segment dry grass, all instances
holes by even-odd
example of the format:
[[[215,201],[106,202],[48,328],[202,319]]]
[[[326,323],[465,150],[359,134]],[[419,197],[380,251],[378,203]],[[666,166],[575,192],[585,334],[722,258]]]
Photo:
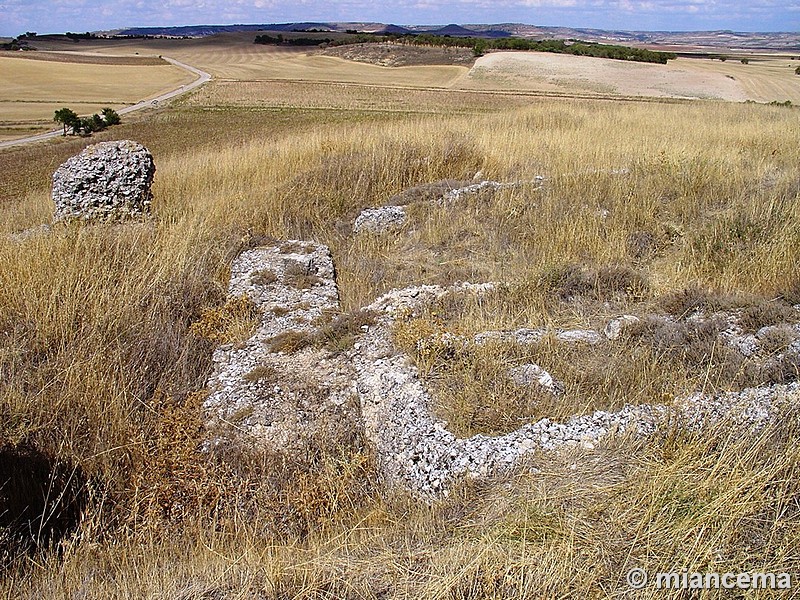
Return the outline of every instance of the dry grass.
[[[495,111],[499,108],[510,108],[526,106],[531,103],[531,97],[521,93],[498,94],[489,92],[427,88],[412,88],[393,85],[381,85],[358,83],[330,83],[283,80],[262,81],[214,81],[180,102],[188,106],[249,107],[270,108],[340,109],[389,113],[422,113],[445,114]]]
[[[31,598],[43,595],[80,595],[87,598],[459,598],[686,598],[686,592],[648,589],[633,594],[623,581],[628,568],[641,567],[652,573],[680,570],[708,572],[797,572],[797,559],[791,545],[780,542],[798,538],[796,416],[752,438],[721,430],[703,438],[669,433],[643,448],[607,447],[584,455],[565,455],[546,463],[541,473],[462,489],[437,505],[423,508],[405,500],[373,501],[354,510],[352,520],[318,529],[303,541],[278,541],[270,533],[270,514],[260,510],[239,523],[219,522],[212,528],[181,527],[170,534],[135,543],[122,540],[103,546],[69,543],[62,557],[46,554],[34,557],[36,562],[17,572],[14,588],[16,598]],[[784,592],[756,591],[752,598],[786,598]],[[729,598],[723,591],[709,591],[702,598]]]
[[[13,562],[0,585],[7,597],[276,598],[687,597],[649,589],[634,596],[624,582],[625,570],[798,571],[798,425],[795,413],[753,436],[726,427],[702,436],[669,431],[646,443],[621,442],[593,453],[537,458],[538,474],[464,487],[432,507],[378,494],[368,449],[340,451],[320,442],[319,451],[295,463],[231,448],[210,457],[195,452],[203,438],[201,400],[214,343],[192,330],[192,323],[211,323],[215,341],[230,340],[227,322],[246,323],[248,314],[224,309],[229,262],[238,251],[260,239],[313,239],[332,246],[344,309],[352,312],[389,288],[414,283],[449,283],[462,279],[509,281],[509,289],[481,303],[449,303],[427,321],[460,332],[539,326],[593,326],[609,315],[694,286],[763,301],[796,297],[800,275],[796,115],[793,110],[753,105],[669,105],[540,100],[528,107],[482,115],[417,115],[327,111],[182,108],[123,124],[112,135],[136,139],[153,150],[157,166],[152,224],[62,228],[21,242],[0,238],[0,446],[28,448],[80,470],[88,480],[88,506],[75,536]],[[88,141],[72,141],[0,153],[2,234],[49,221],[48,178],[56,166]],[[444,179],[470,180],[478,169],[495,181],[526,181],[545,174],[545,185],[528,184],[445,206],[413,203],[403,235],[352,237],[346,227],[363,207],[379,205],[411,186]],[[654,356],[644,342],[638,351],[614,357],[567,404],[544,407],[554,416],[592,405],[595,383],[615,402],[636,401],[640,389],[671,394],[682,364]],[[526,358],[498,346],[450,373],[459,386],[499,381],[497,365]],[[535,360],[575,363],[576,375],[583,359],[545,346]],[[331,322],[333,340],[347,340],[362,321]],[[785,314],[754,307],[751,326]],[[497,402],[516,397],[497,386]]]

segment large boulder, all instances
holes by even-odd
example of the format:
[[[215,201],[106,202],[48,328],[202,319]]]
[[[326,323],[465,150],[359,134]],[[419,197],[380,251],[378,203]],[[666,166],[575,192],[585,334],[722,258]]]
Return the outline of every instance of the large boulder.
[[[86,147],[81,153],[69,159],[56,170],[53,176],[52,198],[55,205],[54,220],[105,220],[116,221],[139,217],[149,213],[152,197],[151,186],[155,170],[152,154],[142,144],[127,140],[100,143]]]

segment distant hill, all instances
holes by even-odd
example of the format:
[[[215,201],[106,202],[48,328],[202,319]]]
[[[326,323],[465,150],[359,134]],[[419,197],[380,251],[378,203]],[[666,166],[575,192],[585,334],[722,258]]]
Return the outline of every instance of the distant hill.
[[[455,24],[450,24],[444,27],[426,26],[416,27],[409,31],[413,33],[423,33],[435,35],[455,37],[481,37],[492,38],[509,37],[513,34],[507,31],[492,25],[483,25],[466,27]]]
[[[387,34],[404,35],[411,34],[414,32],[412,30],[407,28],[391,24],[390,24],[374,32],[380,34]]]
[[[451,24],[443,27],[425,31],[429,34],[456,37],[473,37],[479,33],[475,30],[465,28],[455,24]]]
[[[577,39],[604,43],[636,45],[672,45],[754,50],[759,49],[793,51],[800,51],[800,32],[785,32],[753,33],[726,31],[673,32],[651,32],[559,27],[542,27],[520,23],[448,25],[444,26],[407,26],[370,22],[295,22],[290,23],[216,25],[200,25],[173,27],[135,27],[106,33],[128,36],[141,36],[200,37],[229,32],[256,31],[298,31],[343,32],[352,31],[381,34],[419,34],[424,33],[457,37],[474,37],[499,38],[512,36],[534,39]]]

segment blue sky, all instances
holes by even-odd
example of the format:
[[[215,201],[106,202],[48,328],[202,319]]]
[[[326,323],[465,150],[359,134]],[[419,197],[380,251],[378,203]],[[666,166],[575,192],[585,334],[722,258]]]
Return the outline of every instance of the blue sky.
[[[698,30],[731,29],[741,31],[800,31],[800,0],[754,0],[750,1],[710,0],[390,0],[185,0],[0,0],[0,35],[15,35],[27,31],[42,33],[82,32],[136,26],[288,22],[293,21],[376,21],[400,24],[492,23],[521,22],[538,25],[650,30]]]

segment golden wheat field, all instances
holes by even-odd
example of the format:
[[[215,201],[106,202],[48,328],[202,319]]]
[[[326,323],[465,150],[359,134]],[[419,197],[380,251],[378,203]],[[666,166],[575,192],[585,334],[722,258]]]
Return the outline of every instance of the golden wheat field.
[[[727,591],[633,590],[624,579],[627,571],[800,572],[800,421],[795,410],[756,433],[720,426],[703,434],[671,428],[643,441],[617,437],[594,448],[536,456],[533,470],[467,482],[432,504],[381,489],[369,445],[356,452],[329,447],[296,460],[245,452],[213,457],[196,451],[205,436],[201,404],[215,346],[247,329],[249,315],[231,312],[225,294],[232,259],[242,250],[269,239],[309,239],[331,246],[344,312],[356,310],[389,289],[414,284],[497,281],[509,286],[483,303],[455,303],[430,311],[395,332],[397,345],[406,346],[443,415],[460,435],[509,431],[527,419],[564,417],[628,403],[663,402],[691,391],[738,389],[746,382],[708,347],[700,360],[635,344],[607,353],[542,348],[537,360],[563,372],[570,389],[560,402],[534,402],[498,385],[494,373],[518,357],[497,346],[459,362],[413,353],[416,337],[432,330],[462,333],[536,326],[591,327],[616,314],[653,312],[663,306],[736,305],[757,314],[788,315],[800,301],[800,164],[797,108],[745,103],[620,101],[437,89],[433,80],[410,90],[360,81],[327,85],[317,82],[213,82],[166,108],[126,117],[123,124],[93,136],[0,151],[0,456],[7,465],[27,465],[64,494],[47,523],[33,519],[22,536],[3,521],[0,592],[7,598],[185,599],[382,598],[728,598]],[[148,146],[156,162],[152,219],[141,224],[57,225],[45,235],[10,236],[51,221],[50,176],[59,164],[91,142],[128,138]],[[488,180],[522,182],[488,197],[472,196],[455,205],[414,202],[403,230],[387,236],[354,236],[351,225],[358,213],[414,186],[445,179],[470,180],[480,171]],[[585,302],[564,302],[565,273],[585,278]],[[786,592],[755,589],[746,598],[786,598]]]
[[[54,111],[65,106],[71,107],[79,114],[92,114],[107,106],[118,109],[175,88],[191,81],[195,78],[183,70],[163,62],[159,65],[141,65],[95,64],[84,62],[66,62],[63,55],[50,55],[58,58],[53,60],[33,60],[6,56],[0,57],[0,79],[2,86],[0,93],[0,135],[7,138],[20,137],[19,130],[51,128]]]

